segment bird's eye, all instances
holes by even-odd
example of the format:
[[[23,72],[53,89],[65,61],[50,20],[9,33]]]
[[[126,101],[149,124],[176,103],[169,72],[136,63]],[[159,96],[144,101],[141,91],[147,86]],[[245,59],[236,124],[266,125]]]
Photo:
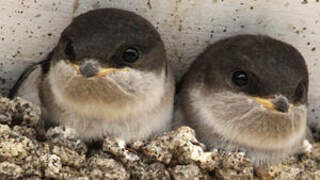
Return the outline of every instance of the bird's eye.
[[[294,97],[294,101],[297,102],[303,101],[305,98],[305,84],[304,82],[300,82],[296,89]]]
[[[240,70],[233,72],[232,77],[232,82],[236,85],[241,87],[247,85],[249,80],[247,74],[243,71]]]
[[[133,63],[137,61],[139,57],[139,53],[138,49],[134,48],[127,48],[122,54],[122,59],[127,62],[129,63]]]
[[[66,43],[65,47],[64,52],[66,56],[69,60],[74,60],[76,55],[75,56],[74,48],[72,42],[72,40],[68,38],[65,39]]]

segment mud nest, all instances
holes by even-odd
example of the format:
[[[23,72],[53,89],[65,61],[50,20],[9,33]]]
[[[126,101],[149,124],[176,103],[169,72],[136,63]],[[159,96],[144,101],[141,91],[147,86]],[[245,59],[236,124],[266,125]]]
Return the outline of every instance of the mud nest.
[[[279,179],[283,180],[294,179],[320,179],[320,142],[314,142],[312,152],[290,157],[282,164],[261,170],[255,170],[243,152],[224,152],[220,150],[207,151],[204,145],[197,141],[194,130],[188,127],[183,127],[146,141],[138,141],[126,146],[122,141],[108,137],[103,140],[101,146],[93,148],[75,137],[66,129],[62,127],[55,127],[46,131],[46,141],[38,141],[35,126],[41,117],[39,108],[24,100],[19,98],[12,100],[0,97],[0,179],[76,179],[80,180],[93,179],[181,179],[228,179],[232,180],[241,179]]]

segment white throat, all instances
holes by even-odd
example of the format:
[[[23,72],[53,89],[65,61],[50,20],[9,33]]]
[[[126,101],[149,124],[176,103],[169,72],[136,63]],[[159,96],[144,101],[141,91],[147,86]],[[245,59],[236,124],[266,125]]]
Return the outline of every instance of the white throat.
[[[211,96],[204,98],[199,90],[190,90],[189,94],[192,110],[199,118],[198,123],[202,123],[200,127],[209,127],[213,132],[203,132],[199,130],[200,133],[204,133],[207,141],[210,142],[210,133],[217,133],[226,140],[254,148],[274,150],[292,147],[301,141],[305,134],[306,124],[306,107],[302,105],[294,107],[287,113],[271,112],[253,101],[246,95],[229,92],[223,92],[211,95]]]
[[[72,81],[73,74],[74,72],[70,69],[66,68],[66,64],[62,61],[60,64],[56,64],[55,67],[50,70],[49,81],[54,96],[57,104],[68,113],[67,117],[63,117],[59,119],[61,121],[66,125],[71,127],[77,130],[79,134],[86,133],[86,137],[100,137],[107,134],[113,134],[117,136],[122,137],[126,140],[134,138],[139,138],[139,136],[146,136],[147,132],[153,129],[147,126],[149,124],[153,126],[156,125],[159,129],[163,129],[171,118],[171,112],[172,104],[162,108],[159,108],[161,102],[167,89],[166,79],[164,69],[160,76],[152,73],[147,73],[132,69],[130,72],[118,73],[111,74],[109,78],[111,79],[110,83],[115,83],[123,80],[122,84],[120,83],[116,85],[126,93],[131,94],[130,89],[127,88],[134,88],[134,96],[129,96],[134,99],[118,106],[111,104],[107,104],[103,102],[89,103],[91,104],[69,102],[63,92],[68,83]],[[132,136],[134,129],[140,129],[146,128],[140,132],[136,132]],[[63,76],[61,74],[62,68],[67,75]],[[125,84],[125,83],[135,83],[130,86]],[[151,115],[156,118],[152,119]],[[62,79],[64,83],[60,83]],[[153,120],[157,123],[152,123]],[[74,120],[65,119],[70,118]]]

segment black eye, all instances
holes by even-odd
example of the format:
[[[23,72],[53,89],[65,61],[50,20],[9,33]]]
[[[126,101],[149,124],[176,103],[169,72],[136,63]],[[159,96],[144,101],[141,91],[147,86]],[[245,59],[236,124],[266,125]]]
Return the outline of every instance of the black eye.
[[[247,74],[243,71],[235,71],[232,75],[232,81],[235,85],[239,86],[243,86],[247,85],[249,80],[248,81],[248,77]]]
[[[67,38],[65,39],[66,43],[65,47],[64,52],[66,56],[69,60],[74,60],[76,55],[75,54],[73,45],[71,39]]]
[[[139,57],[139,51],[135,48],[128,48],[123,52],[122,57],[122,59],[127,62],[129,63],[133,63],[137,61]]]
[[[300,82],[296,89],[294,97],[294,101],[297,102],[303,101],[305,98],[305,84],[304,82]]]

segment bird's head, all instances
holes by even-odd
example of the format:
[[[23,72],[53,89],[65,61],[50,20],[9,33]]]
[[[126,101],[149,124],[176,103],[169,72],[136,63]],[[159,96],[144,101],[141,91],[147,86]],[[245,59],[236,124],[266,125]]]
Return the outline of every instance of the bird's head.
[[[255,148],[268,149],[276,149],[291,146],[299,141],[304,137],[306,125],[306,111],[308,88],[308,71],[304,60],[301,54],[292,46],[280,41],[265,36],[247,35],[240,35],[220,41],[206,49],[193,64],[185,79],[184,89],[194,110],[203,119],[198,122],[206,127],[214,129],[219,135],[229,141]],[[195,110],[196,106],[200,108]]]
[[[166,54],[163,43],[158,32],[155,29],[147,20],[131,12],[115,9],[107,8],[105,9],[94,10],[76,17],[70,25],[62,32],[61,37],[53,53],[49,74],[49,78],[54,94],[70,104],[87,105],[102,105],[107,104],[117,108],[129,103],[130,100],[135,101],[146,96],[152,96],[155,91],[164,83],[166,67]]]

